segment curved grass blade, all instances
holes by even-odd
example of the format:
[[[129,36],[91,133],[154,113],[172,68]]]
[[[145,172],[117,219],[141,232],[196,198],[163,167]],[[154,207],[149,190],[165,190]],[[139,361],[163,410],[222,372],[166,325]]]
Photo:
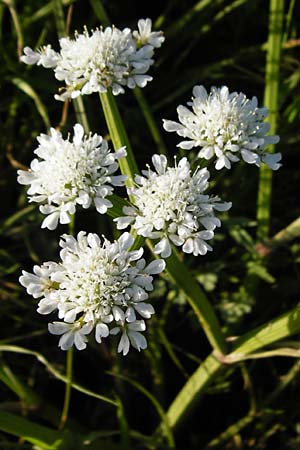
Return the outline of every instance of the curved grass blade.
[[[152,404],[155,408],[158,414],[162,421],[163,427],[167,441],[169,445],[169,448],[175,448],[175,443],[174,439],[168,419],[164,410],[159,402],[146,388],[136,381],[124,375],[118,373],[112,372],[106,372],[111,375],[127,382],[133,386],[149,399]]]
[[[50,363],[41,353],[27,349],[22,347],[9,345],[0,345],[0,352],[10,352],[28,355],[33,356],[42,364],[43,364],[52,375],[59,380],[65,383],[67,382],[67,377],[63,375],[52,365]],[[106,402],[115,406],[117,406],[117,404],[114,400],[110,398],[96,393],[85,388],[77,383],[73,382],[71,384],[72,388],[78,391],[83,393],[88,396],[93,397],[99,400]]]
[[[50,122],[46,107],[45,107],[40,98],[33,88],[25,81],[22,79],[17,77],[13,77],[10,81],[19,89],[25,93],[27,95],[33,100],[38,111],[43,121],[46,128],[47,129],[51,128],[50,127]]]
[[[300,307],[298,306],[293,309],[251,331],[240,338],[236,341],[233,348],[233,352],[221,359],[217,359],[216,355],[213,353],[204,361],[189,379],[178,394],[170,406],[167,412],[168,421],[171,428],[177,428],[189,411],[199,400],[207,388],[221,371],[225,369],[227,363],[234,363],[243,360],[245,357],[264,347],[274,343],[279,340],[286,338],[295,334],[300,333]]]
[[[47,427],[34,423],[29,420],[7,412],[0,411],[0,429],[4,432],[20,437],[44,450],[71,450],[74,440],[71,433],[62,433]]]

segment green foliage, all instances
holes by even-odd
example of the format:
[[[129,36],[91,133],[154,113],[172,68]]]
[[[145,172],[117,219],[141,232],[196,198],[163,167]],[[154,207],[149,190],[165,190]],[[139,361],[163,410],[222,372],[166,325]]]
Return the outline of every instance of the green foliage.
[[[282,22],[272,39],[268,30],[270,20],[269,3],[257,0],[173,1],[158,3],[63,0],[25,2],[14,0],[0,0],[1,101],[1,139],[0,296],[1,314],[0,367],[0,449],[82,450],[87,449],[230,449],[297,449],[300,442],[298,397],[300,392],[297,336],[300,332],[299,303],[299,266],[300,262],[298,185],[300,99],[299,4],[292,0],[284,3]],[[86,352],[75,352],[73,369],[66,372],[65,354],[56,348],[56,341],[46,333],[46,322],[36,312],[36,303],[25,294],[18,282],[21,268],[28,270],[42,261],[56,259],[58,236],[68,231],[64,225],[55,233],[40,229],[41,218],[36,206],[27,204],[25,192],[16,182],[16,169],[29,166],[36,143],[36,135],[58,125],[66,135],[76,121],[81,122],[86,130],[109,136],[115,148],[126,145],[129,156],[120,169],[131,178],[138,168],[145,167],[154,151],[167,154],[170,160],[178,151],[173,136],[163,134],[161,118],[175,119],[175,106],[188,102],[194,84],[226,85],[249,96],[257,95],[261,105],[264,94],[272,113],[272,126],[281,137],[279,148],[283,153],[283,167],[274,175],[272,211],[270,207],[270,178],[259,184],[256,168],[241,166],[217,175],[211,166],[213,189],[222,193],[222,197],[233,201],[233,207],[215,238],[213,254],[195,258],[176,253],[167,260],[167,271],[156,283],[151,298],[157,313],[150,325],[148,334],[149,348],[140,354],[134,352],[123,360],[109,345],[92,343]],[[39,46],[49,42],[56,50],[58,37],[112,22],[121,27],[132,26],[141,17],[151,17],[157,28],[165,31],[166,41],[152,70],[153,80],[146,89],[114,98],[110,93],[101,95],[101,101],[94,95],[77,98],[67,106],[52,99],[58,83],[49,71],[20,64],[19,59],[23,46]],[[113,218],[119,217],[126,202],[118,191],[111,199],[114,206],[108,212],[110,217],[96,217],[93,213],[81,212],[76,216],[75,233],[81,229],[114,236]],[[266,204],[267,228],[260,228],[259,236],[269,240],[256,240],[256,196],[258,189]],[[269,62],[267,76],[273,69],[274,79],[264,83],[266,56]],[[270,68],[272,58],[281,52],[281,63]],[[65,385],[73,388],[66,406]],[[185,152],[191,163],[195,163],[195,154]],[[143,238],[137,238],[135,248],[145,243]],[[64,428],[59,419],[64,409]]]

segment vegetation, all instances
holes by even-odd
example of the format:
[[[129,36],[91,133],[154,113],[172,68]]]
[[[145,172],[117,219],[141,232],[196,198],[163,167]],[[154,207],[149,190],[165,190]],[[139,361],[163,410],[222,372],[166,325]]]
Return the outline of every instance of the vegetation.
[[[300,279],[300,207],[296,200],[300,176],[296,168],[299,162],[300,78],[300,31],[298,2],[278,0],[198,0],[157,2],[81,0],[30,1],[0,0],[1,88],[1,151],[0,286],[1,315],[0,360],[0,449],[78,450],[89,449],[264,449],[297,450],[300,445],[300,414],[297,401],[300,391],[299,339],[300,329],[299,289]],[[214,237],[214,251],[204,256],[193,257],[179,251],[166,260],[167,270],[156,278],[151,299],[156,311],[147,328],[148,347],[144,352],[131,351],[125,358],[116,352],[116,341],[97,343],[91,340],[86,351],[59,350],[55,337],[47,333],[47,319],[36,312],[37,301],[28,296],[18,281],[22,268],[31,272],[34,264],[58,260],[58,237],[64,233],[77,234],[81,229],[116,239],[118,233],[112,218],[119,216],[124,202],[116,193],[109,217],[86,209],[76,212],[75,224],[60,226],[54,231],[40,229],[41,215],[35,205],[28,204],[26,192],[16,181],[16,170],[28,168],[36,145],[36,137],[54,127],[66,135],[77,120],[88,130],[110,139],[115,148],[125,145],[133,148],[120,170],[130,175],[150,162],[153,153],[166,154],[171,162],[175,155],[186,156],[194,164],[196,153],[177,149],[178,137],[163,130],[162,118],[176,120],[176,107],[190,100],[192,87],[200,83],[209,90],[211,86],[228,86],[230,91],[244,92],[249,97],[258,96],[259,105],[268,107],[272,134],[281,135],[275,150],[283,153],[282,167],[271,176],[271,170],[242,163],[234,164],[231,170],[216,171],[208,160],[212,192],[220,192],[222,200],[233,201],[233,207],[222,219],[222,227]],[[87,95],[64,103],[53,100],[59,85],[51,71],[19,63],[25,45],[36,48],[49,43],[57,50],[59,37],[112,23],[119,28],[135,28],[138,18],[151,17],[155,29],[164,31],[166,40],[155,56],[155,63],[150,70],[154,80],[143,89],[129,90],[115,98],[110,93]],[[146,241],[147,251],[151,256],[151,242]],[[136,238],[136,249],[144,240]]]

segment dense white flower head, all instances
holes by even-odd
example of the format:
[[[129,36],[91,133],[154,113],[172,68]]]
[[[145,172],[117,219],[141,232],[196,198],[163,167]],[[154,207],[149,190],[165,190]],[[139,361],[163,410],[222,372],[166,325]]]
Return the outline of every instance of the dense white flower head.
[[[59,245],[63,248],[60,253],[61,263],[47,262],[39,266],[34,266],[33,274],[23,271],[19,281],[34,298],[40,298],[37,311],[45,316],[57,310],[60,321],[50,323],[48,328],[51,334],[60,335],[59,345],[64,351],[75,345],[78,350],[86,349],[87,337],[94,329],[95,339],[99,343],[110,334],[122,333],[118,348],[125,356],[128,352],[131,345],[138,350],[146,348],[147,344],[145,337],[140,333],[146,329],[144,318],[148,320],[155,311],[152,305],[147,302],[149,292],[153,290],[153,275],[162,272],[165,267],[165,262],[159,259],[151,262],[148,266],[142,257],[144,249],[129,251],[135,239],[128,233],[123,233],[120,238],[112,243],[104,238],[102,243],[98,235],[90,233],[80,232],[76,238],[69,235],[63,235]]]
[[[29,171],[18,170],[18,183],[25,185],[30,185],[28,192],[29,201],[41,203],[39,208],[42,213],[47,215],[42,224],[42,228],[55,229],[59,221],[63,224],[70,223],[72,215],[76,212],[76,205],[81,205],[84,209],[88,208],[93,204],[99,213],[103,214],[113,205],[106,197],[113,193],[113,186],[123,186],[126,176],[120,175],[113,175],[119,167],[117,160],[127,155],[124,147],[115,152],[111,152],[106,141],[97,134],[85,136],[83,127],[77,123],[74,127],[74,136],[72,142],[68,139],[64,140],[60,132],[52,128],[49,135],[41,134],[37,139],[40,145],[34,152],[38,157],[31,162]]]
[[[149,169],[142,172],[144,176],[136,175],[135,179],[136,187],[127,188],[133,206],[122,208],[125,216],[115,219],[118,229],[125,229],[130,223],[138,234],[153,239],[160,239],[154,248],[154,252],[165,258],[171,255],[171,242],[177,246],[182,246],[182,250],[187,253],[192,253],[196,256],[205,254],[213,248],[206,242],[213,238],[215,228],[221,225],[220,219],[215,216],[215,211],[227,211],[231,206],[231,202],[221,202],[219,197],[210,196],[204,193],[208,187],[209,171],[205,168],[201,169],[198,167],[195,172],[191,174],[190,165],[187,158],[182,158],[174,168],[167,167],[167,158],[162,155],[153,155],[152,160],[156,172]]]
[[[82,94],[90,94],[94,92],[106,92],[111,86],[114,96],[124,92],[124,87],[132,88],[143,87],[153,78],[146,74],[153,63],[154,48],[159,48],[164,40],[162,32],[151,32],[151,19],[140,19],[138,23],[138,31],[132,31],[128,28],[121,30],[113,26],[102,29],[97,29],[89,34],[87,30],[80,34],[76,34],[74,39],[66,38],[60,38],[60,52],[56,52],[48,45],[35,52],[29,47],[25,47],[21,61],[27,64],[34,64],[41,65],[46,68],[53,68],[57,79],[66,83],[66,87],[61,95],[56,95],[55,99],[64,101],[68,98],[74,98]]]
[[[226,85],[220,88],[212,87],[209,95],[203,86],[194,86],[192,101],[187,103],[193,111],[182,105],[178,106],[177,111],[180,123],[164,119],[164,127],[166,131],[175,132],[186,139],[177,144],[181,148],[189,150],[195,147],[200,147],[199,158],[215,159],[215,166],[218,171],[224,167],[230,170],[232,162],[237,162],[242,158],[245,162],[259,166],[264,162],[274,171],[280,167],[281,153],[272,154],[268,153],[263,149],[268,145],[278,143],[279,136],[266,136],[271,126],[264,120],[268,113],[267,108],[257,108],[257,98],[248,99],[243,93],[230,93]]]

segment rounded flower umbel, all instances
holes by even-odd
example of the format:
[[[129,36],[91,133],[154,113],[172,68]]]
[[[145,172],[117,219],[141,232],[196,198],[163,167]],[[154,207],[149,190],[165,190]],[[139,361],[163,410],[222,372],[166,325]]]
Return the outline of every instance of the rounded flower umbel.
[[[164,119],[164,127],[166,131],[175,132],[185,139],[177,145],[182,148],[189,150],[195,147],[200,147],[199,157],[207,160],[214,159],[216,169],[231,168],[231,163],[238,161],[242,158],[245,162],[259,166],[264,162],[274,171],[280,167],[281,153],[271,154],[264,150],[267,145],[279,142],[279,137],[267,135],[271,125],[263,120],[268,114],[267,108],[257,108],[257,98],[248,99],[243,93],[230,93],[226,85],[220,88],[212,87],[209,95],[203,86],[194,86],[192,101],[188,103],[192,110],[182,105],[178,106],[177,111],[180,123]]]
[[[36,52],[28,47],[24,47],[24,54],[20,60],[27,64],[35,64],[54,69],[56,79],[67,83],[60,95],[56,95],[55,99],[64,101],[69,98],[74,98],[82,94],[90,94],[94,92],[106,92],[109,87],[115,96],[125,92],[124,88],[144,87],[153,78],[146,74],[153,63],[154,48],[159,48],[164,40],[162,32],[151,32],[151,19],[140,19],[138,23],[138,30],[132,32],[129,28],[121,30],[113,26],[102,29],[97,29],[89,34],[87,30],[80,34],[75,34],[75,39],[65,38],[60,38],[60,52],[55,52],[50,45],[43,47]]]
[[[38,157],[31,162],[29,171],[18,170],[18,183],[30,186],[28,192],[29,201],[41,203],[39,208],[42,213],[47,215],[42,224],[42,228],[55,229],[59,221],[63,224],[70,223],[76,209],[76,205],[81,205],[84,209],[88,208],[93,204],[101,215],[106,213],[107,209],[114,205],[105,197],[112,194],[114,186],[123,186],[126,176],[120,175],[113,175],[119,168],[117,160],[127,155],[124,147],[115,152],[111,152],[106,141],[97,134],[85,136],[83,128],[80,124],[75,124],[73,141],[63,139],[61,133],[52,128],[49,135],[41,134],[37,139],[40,145],[34,152]]]
[[[58,345],[65,351],[74,345],[79,350],[86,348],[89,333],[94,331],[96,341],[100,342],[110,334],[122,334],[117,350],[126,356],[131,345],[138,350],[147,348],[147,342],[142,333],[146,328],[144,319],[149,319],[155,311],[152,305],[147,302],[149,294],[153,289],[153,275],[158,274],[165,269],[165,261],[157,259],[148,265],[142,257],[143,249],[129,251],[135,239],[128,233],[123,233],[120,238],[112,243],[104,238],[102,243],[98,235],[90,233],[79,232],[77,239],[69,235],[63,235],[59,245],[63,248],[60,253],[61,263],[49,262],[34,267],[33,274],[23,271],[19,281],[34,298],[40,298],[37,311],[45,316],[57,310],[59,321],[48,324],[50,333],[61,336]]]
[[[131,187],[127,189],[132,202],[132,206],[122,208],[125,216],[115,219],[118,229],[125,229],[130,223],[138,234],[153,239],[160,239],[154,248],[154,252],[165,258],[171,256],[171,242],[177,246],[182,246],[182,250],[186,253],[192,253],[196,256],[205,254],[213,248],[206,242],[213,238],[215,228],[221,225],[220,219],[215,216],[215,211],[227,211],[231,206],[231,202],[221,202],[219,197],[210,196],[204,193],[209,185],[208,181],[210,174],[206,168],[197,168],[195,172],[191,174],[190,165],[187,158],[182,158],[174,168],[167,167],[167,158],[162,155],[153,155],[152,160],[156,172],[149,169],[142,172],[144,176],[137,175],[135,179],[136,187]]]

